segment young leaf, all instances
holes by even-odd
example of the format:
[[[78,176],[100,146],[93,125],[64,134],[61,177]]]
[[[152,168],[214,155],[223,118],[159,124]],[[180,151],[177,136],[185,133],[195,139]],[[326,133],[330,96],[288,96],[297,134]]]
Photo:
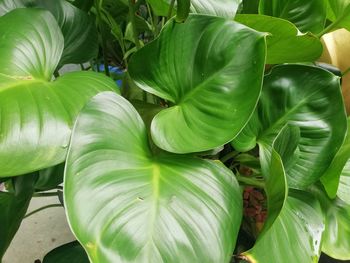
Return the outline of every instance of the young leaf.
[[[58,63],[63,50],[63,38],[54,17],[47,11],[40,9],[28,9],[15,9],[0,18],[0,34],[2,38],[0,45],[0,110],[1,114],[0,151],[0,177],[14,176],[38,170],[55,165],[64,161],[70,136],[71,129],[76,116],[87,100],[100,91],[113,90],[115,85],[112,80],[94,72],[76,72],[67,74],[50,83],[52,74]]]
[[[293,190],[289,194],[280,213],[268,231],[261,233],[253,248],[243,254],[247,258],[249,262],[259,263],[263,263],[267,262],[271,263],[292,262],[317,263],[321,250],[321,239],[324,228],[322,210],[318,200],[313,197],[310,193]]]
[[[322,241],[322,251],[328,255],[336,259],[343,260],[350,260],[350,238],[349,240],[350,232],[349,222],[350,218],[350,203],[343,201],[337,197],[333,200],[329,199],[325,191],[320,188],[313,187],[313,191],[319,200],[322,207],[325,218],[325,230],[323,234]]]
[[[180,153],[196,152],[209,150],[227,143],[239,133],[253,112],[260,93],[265,60],[265,38],[263,33],[259,33],[235,22],[229,21],[223,18],[199,15],[190,15],[184,24],[179,24],[172,20],[164,27],[159,38],[149,44],[134,54],[129,62],[129,72],[131,77],[140,88],[172,102],[173,106],[159,113],[153,120],[151,127],[152,137],[156,145],[163,149],[171,152]]]
[[[305,32],[320,33],[323,29],[326,21],[327,11],[325,1],[315,0],[307,0],[309,1],[301,0],[261,0],[259,7],[259,13],[262,14],[281,18],[289,21],[293,23],[298,27],[300,31]]]
[[[337,193],[340,180],[342,172],[347,174],[348,169],[345,169],[345,166],[350,158],[350,118],[348,118],[347,124],[348,128],[346,137],[341,147],[333,159],[328,168],[320,179],[329,197],[333,199],[335,198]],[[350,198],[349,201],[350,204]]]
[[[292,162],[295,150],[298,143],[298,138],[299,132],[297,127],[289,125],[285,125],[275,139],[272,145],[260,143],[259,148],[262,171],[265,179],[266,185],[265,189],[268,200],[268,217],[260,234],[253,248],[242,254],[249,262],[260,263],[268,262],[275,263],[284,262],[284,258],[291,258],[297,262],[316,262],[320,254],[320,240],[324,226],[322,220],[322,215],[320,207],[317,201],[307,193],[292,191],[288,191],[285,172],[283,165]],[[282,154],[282,160],[279,154]]]
[[[300,65],[283,65],[275,67],[265,78],[263,89],[256,111],[245,128],[233,141],[234,146],[237,150],[244,151],[254,148],[257,142],[271,145],[281,128],[288,123],[300,128],[300,138],[298,146],[299,158],[287,172],[288,183],[290,187],[304,188],[317,181],[328,167],[341,145],[343,141],[347,127],[346,116],[339,84],[339,78],[327,71],[319,68]]]
[[[13,179],[14,192],[4,192],[0,191],[0,238],[0,261],[11,242],[19,227],[26,212],[34,190],[34,183],[36,178],[36,174],[30,174],[22,176]]]
[[[274,64],[287,63],[300,62],[315,61],[321,56],[323,48],[319,39],[310,33],[302,34],[300,32],[292,23],[286,20],[278,18],[262,15],[237,15],[234,20],[261,32],[268,32],[267,40],[267,53],[266,64]]]
[[[68,218],[74,234],[86,250],[92,262],[138,262],[143,263],[174,262],[229,262],[234,248],[242,216],[242,199],[240,189],[234,175],[219,162],[199,159],[194,157],[169,154],[155,156],[149,150],[146,128],[141,118],[131,104],[122,97],[111,92],[104,92],[94,97],[81,112],[74,127],[71,143],[66,165],[64,194]],[[95,201],[90,202],[93,196]]]

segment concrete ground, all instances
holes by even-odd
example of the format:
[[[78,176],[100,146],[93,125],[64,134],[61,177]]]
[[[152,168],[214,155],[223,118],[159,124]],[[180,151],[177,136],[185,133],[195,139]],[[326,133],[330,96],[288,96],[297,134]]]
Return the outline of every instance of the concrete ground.
[[[3,259],[2,263],[38,263],[37,259],[42,260],[46,253],[63,244],[73,241],[75,239],[71,232],[67,223],[63,207],[56,207],[52,208],[49,208],[39,212],[23,220],[19,230],[7,251]],[[58,197],[37,197],[32,199],[28,212],[30,212],[38,208],[51,204],[59,204]]]

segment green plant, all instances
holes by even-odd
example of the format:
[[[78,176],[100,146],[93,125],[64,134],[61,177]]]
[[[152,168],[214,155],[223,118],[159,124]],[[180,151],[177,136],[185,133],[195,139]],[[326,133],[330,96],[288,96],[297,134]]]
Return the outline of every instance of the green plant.
[[[63,181],[64,205],[71,228],[78,241],[53,250],[44,258],[44,262],[228,262],[318,262],[321,251],[337,259],[350,259],[349,221],[350,217],[349,177],[350,161],[348,123],[340,87],[340,77],[316,63],[322,52],[321,35],[339,28],[350,28],[350,2],[343,0],[277,1],[219,0],[164,0],[130,1],[1,0],[0,9],[0,181],[5,189],[0,192],[0,259],[4,254],[24,217],[32,196],[52,195],[48,190],[60,190]],[[81,63],[82,70],[60,75],[60,69],[67,63]],[[113,73],[110,66],[118,66],[124,73]],[[123,80],[119,89],[112,80]],[[102,64],[105,75],[97,72]]]

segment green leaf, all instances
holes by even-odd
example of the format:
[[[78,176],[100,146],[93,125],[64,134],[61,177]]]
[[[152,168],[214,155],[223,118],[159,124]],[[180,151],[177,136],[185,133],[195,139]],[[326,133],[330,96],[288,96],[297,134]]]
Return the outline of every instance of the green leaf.
[[[91,8],[93,5],[94,0],[74,0],[70,1],[73,5],[82,10],[88,12]]]
[[[176,22],[180,22],[181,23],[185,21],[188,16],[190,11],[191,1],[189,0],[177,0],[177,7]]]
[[[50,190],[55,188],[62,183],[63,183],[63,179],[65,163],[61,163],[61,164],[41,170],[39,171],[39,175],[38,179],[35,184],[35,188],[36,190],[45,191]]]
[[[1,84],[0,92],[6,91],[5,87],[10,83],[12,86],[13,78],[28,80],[35,78],[38,82],[41,80],[50,80],[55,69],[60,59],[63,49],[63,38],[59,28],[54,18],[49,12],[36,9],[16,9],[0,18],[0,33],[2,40],[0,43],[0,62]]]
[[[198,15],[190,15],[184,24],[179,24],[172,20],[164,27],[159,38],[149,44],[134,54],[129,62],[129,72],[131,77],[139,87],[148,92],[170,101],[173,106],[159,113],[153,120],[151,127],[152,137],[156,145],[165,150],[178,153],[196,152],[209,150],[228,142],[237,135],[246,123],[253,112],[260,93],[265,59],[265,44],[264,35],[235,22],[229,21],[223,18]]]
[[[242,0],[191,0],[191,13],[205,14],[218,16],[230,18],[234,17],[241,1]],[[152,7],[155,13],[159,16],[167,16],[169,11],[171,0],[146,0]],[[176,10],[176,4],[175,7]]]
[[[60,63],[60,65],[71,63],[82,63],[96,57],[98,49],[97,36],[97,32],[92,17],[85,12],[81,10],[64,0],[21,0],[9,1],[8,0],[0,2],[0,16],[16,8],[31,7],[35,7],[44,8],[50,11],[56,19],[63,34],[64,40],[64,48]]]
[[[324,228],[322,210],[318,201],[309,193],[294,190],[290,192],[278,217],[268,231],[262,232],[253,248],[243,254],[250,262],[259,263],[263,263],[267,262],[271,263],[292,262],[317,263],[321,250],[321,239]]]
[[[46,255],[45,256],[43,260],[43,263],[68,263],[66,262],[73,263],[89,263],[89,260],[87,255],[83,247],[77,241],[73,241],[73,242],[68,243],[56,248],[51,251]]]
[[[339,178],[339,185],[337,189],[336,196],[340,198],[340,199],[348,204],[350,204],[350,159],[348,159],[344,167],[343,168]]]
[[[268,211],[268,216],[267,220],[264,225],[263,233],[268,231],[278,217],[281,211],[286,200],[288,194],[288,190],[285,173],[282,161],[278,153],[272,148],[261,145],[259,149],[261,165],[262,170],[265,181],[265,189],[267,197]]]
[[[327,14],[327,10],[326,6],[325,1],[315,0],[307,0],[309,1],[301,0],[261,0],[259,7],[259,13],[262,14],[281,18],[289,21],[293,23],[303,32],[309,31],[313,33],[318,33],[323,30],[325,23]]]
[[[271,72],[265,77],[263,90],[256,110],[246,127],[233,141],[234,147],[241,152],[254,148],[257,142],[271,145],[281,128],[288,123],[300,128],[300,139],[298,145],[298,158],[292,168],[287,171],[288,183],[290,187],[304,188],[317,181],[328,167],[341,145],[347,128],[345,112],[339,84],[339,78],[321,68],[299,65],[281,65],[273,68]]]
[[[112,80],[100,74],[92,72],[76,72],[67,74],[50,83],[52,73],[58,64],[63,48],[63,39],[56,21],[48,11],[37,9],[16,9],[0,18],[0,34],[2,38],[0,45],[0,110],[1,114],[0,149],[0,177],[13,176],[39,170],[48,167],[58,164],[64,161],[72,127],[76,116],[87,100],[99,92],[114,89],[115,85]]]
[[[327,32],[329,32],[335,30],[339,28],[345,28],[350,31],[350,0],[328,0],[328,19],[330,19],[333,23],[328,27],[327,28]]]
[[[350,216],[350,203],[347,203],[338,198],[332,200],[327,196],[326,192],[319,188],[313,188],[313,192],[315,193],[319,200],[324,212],[325,218],[325,230],[322,237],[322,251],[328,255],[336,259],[343,260],[350,260],[350,228],[349,224]]]
[[[262,170],[265,180],[265,190],[267,195],[268,209],[268,217],[260,234],[253,248],[242,254],[251,262],[268,262],[275,263],[285,262],[285,258],[293,258],[293,262],[317,262],[320,252],[320,241],[323,228],[322,213],[318,202],[307,193],[288,191],[285,173],[283,163],[290,163],[293,158],[294,152],[298,142],[298,128],[290,125],[285,125],[275,139],[272,145],[267,145],[260,142],[259,149]],[[279,154],[282,154],[282,160]],[[273,243],[273,249],[270,248]]]
[[[35,174],[30,174],[18,177],[13,179],[14,192],[4,192],[0,191],[0,237],[0,261],[11,242],[17,231],[27,210],[30,201],[34,190],[34,183],[36,178]]]
[[[333,159],[328,168],[320,179],[325,188],[328,195],[331,199],[334,199],[337,193],[340,180],[342,181],[341,185],[342,184],[347,182],[347,172],[350,167],[345,167],[345,166],[350,158],[350,118],[348,118],[347,124],[348,128],[346,137],[341,147]],[[343,172],[346,176],[342,179],[340,179]],[[350,202],[350,196],[349,198],[349,204]]]
[[[242,12],[244,14],[256,14],[258,13],[259,1],[261,0],[243,0],[242,3],[243,7]]]
[[[302,34],[299,31],[291,22],[278,18],[262,15],[236,15],[235,20],[260,32],[268,32],[267,41],[267,53],[266,64],[272,64],[289,63],[300,62],[315,61],[321,56],[323,48],[319,39],[310,33]]]
[[[151,152],[148,145],[146,129],[139,115],[129,102],[112,92],[104,92],[94,97],[81,112],[75,125],[66,164],[64,195],[69,223],[75,235],[86,250],[92,262],[135,262],[149,263],[166,262],[170,263],[182,261],[191,262],[229,262],[234,248],[242,216],[242,199],[239,186],[233,174],[222,163],[188,156],[168,154],[154,156]],[[90,202],[92,195],[95,201]]]
[[[38,7],[42,7],[50,11],[56,19],[62,31],[64,38],[64,50],[60,61],[60,65],[72,63],[78,64],[89,61],[97,56],[98,48],[98,39],[97,32],[93,18],[85,12],[81,10],[64,0],[37,0],[38,4]]]

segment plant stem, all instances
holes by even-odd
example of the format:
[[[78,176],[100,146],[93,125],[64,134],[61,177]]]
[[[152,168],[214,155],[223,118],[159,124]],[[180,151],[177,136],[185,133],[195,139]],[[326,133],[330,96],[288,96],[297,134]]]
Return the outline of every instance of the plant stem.
[[[34,192],[33,197],[47,197],[58,196],[58,193],[56,192],[51,192],[47,193],[35,193]]]
[[[256,178],[245,177],[247,176],[236,175],[236,179],[241,183],[263,189],[265,188],[265,183],[263,181],[255,179]]]
[[[137,50],[139,50],[141,47],[138,36],[138,34],[136,26],[135,15],[135,11],[136,11],[134,6],[135,6],[134,2],[133,0],[129,0],[129,16],[132,27],[133,36]]]
[[[107,51],[106,53],[107,47],[107,43],[104,35],[103,28],[102,19],[101,15],[102,1],[100,0],[96,0],[95,2],[96,14],[98,27],[100,32],[102,48],[102,51],[104,66],[105,75],[110,76],[110,74],[108,66]],[[99,65],[98,66],[99,68]]]
[[[30,217],[32,215],[48,208],[58,207],[62,207],[62,205],[60,204],[53,204],[45,206],[44,206],[33,211],[24,216],[24,218]]]
[[[171,1],[167,17],[167,21],[168,20],[171,18],[173,9],[174,8],[175,0],[171,0]]]
[[[332,31],[337,28],[338,25],[344,17],[345,14],[346,16],[346,13],[343,14],[343,15],[337,18],[334,22],[327,26],[324,30],[317,34],[315,35],[319,38],[323,36],[323,35],[328,33]]]
[[[239,153],[235,151],[232,151],[225,155],[220,159],[222,163],[224,163],[229,160],[237,156]]]

